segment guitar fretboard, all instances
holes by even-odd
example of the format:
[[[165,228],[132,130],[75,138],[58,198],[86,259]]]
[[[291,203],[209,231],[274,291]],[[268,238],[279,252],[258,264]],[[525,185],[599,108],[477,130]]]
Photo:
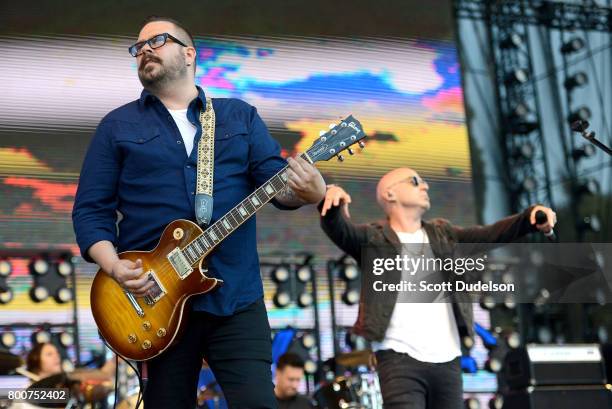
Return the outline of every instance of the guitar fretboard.
[[[284,168],[248,196],[232,209],[207,228],[203,233],[182,249],[182,253],[192,265],[210,251],[243,223],[253,215],[279,193],[287,185],[287,178],[286,171],[289,166],[285,166]],[[308,160],[308,156],[303,154],[301,157]]]

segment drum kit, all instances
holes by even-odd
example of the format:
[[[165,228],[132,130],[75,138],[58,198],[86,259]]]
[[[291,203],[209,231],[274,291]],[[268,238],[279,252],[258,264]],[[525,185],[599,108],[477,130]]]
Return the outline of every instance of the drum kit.
[[[314,393],[314,398],[317,403],[318,408],[327,409],[382,409],[382,398],[379,381],[376,372],[372,370],[374,364],[373,359],[373,354],[371,350],[361,350],[337,355],[334,359],[336,365],[347,369],[346,373],[322,384]]]
[[[29,390],[42,389],[53,389],[64,388],[69,390],[69,397],[63,403],[44,403],[29,404],[24,403],[11,405],[7,407],[32,408],[46,407],[59,408],[82,408],[89,404],[102,401],[107,398],[113,388],[112,378],[106,373],[98,369],[80,368],[76,369],[72,372],[68,373],[63,372],[42,378],[35,374],[28,371],[24,368],[22,359],[18,356],[3,350],[0,354],[0,373],[15,373],[23,376],[31,382],[27,388]]]

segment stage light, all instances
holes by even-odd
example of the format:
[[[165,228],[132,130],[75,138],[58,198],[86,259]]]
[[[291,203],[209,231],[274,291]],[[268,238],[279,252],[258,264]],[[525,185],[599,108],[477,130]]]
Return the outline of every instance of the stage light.
[[[64,277],[68,277],[69,275],[73,273],[73,264],[69,261],[63,259],[58,262],[57,266],[57,270],[60,275]]]
[[[572,76],[567,78],[564,83],[564,87],[565,87],[567,91],[570,91],[577,87],[585,86],[588,82],[588,76],[583,72],[578,72]]]
[[[519,102],[514,108],[512,111],[512,116],[515,118],[520,119],[524,119],[531,111],[526,103],[522,102]]]
[[[509,33],[500,43],[500,48],[504,49],[519,48],[523,43],[523,39],[521,35],[517,33],[513,32],[514,33]]]
[[[4,277],[8,277],[12,272],[12,265],[9,260],[5,259],[0,259],[0,276]]]
[[[529,176],[528,175],[523,181],[521,185],[523,190],[526,192],[530,193],[536,190],[537,186],[537,182],[536,181],[533,177]]]
[[[70,302],[73,298],[73,293],[70,288],[62,287],[57,290],[54,296],[55,301],[60,304]]]
[[[579,37],[574,37],[563,44],[560,49],[561,53],[565,54],[569,54],[580,51],[583,47],[584,47],[585,43],[583,39]]]
[[[31,336],[31,341],[33,345],[44,343],[47,343],[51,341],[51,334],[46,330],[40,330],[33,332]]]
[[[348,290],[344,292],[342,296],[342,300],[345,304],[350,305],[355,305],[359,300],[360,296],[359,292],[355,289],[348,289]]]
[[[519,159],[530,160],[533,158],[535,149],[534,148],[532,144],[528,141],[524,143],[523,143],[515,148],[513,151],[512,156],[516,159],[521,158]]]
[[[489,295],[484,295],[480,300],[480,306],[482,309],[490,311],[496,307],[496,303],[493,297]]]
[[[474,338],[470,336],[463,336],[461,339],[462,346],[466,349],[469,350],[474,347]]]
[[[514,309],[516,306],[516,301],[515,297],[511,294],[508,294],[504,299],[504,300],[503,304],[506,309]]]
[[[464,408],[467,409],[479,409],[481,408],[480,403],[477,399],[473,398],[468,398],[464,400]]]
[[[311,375],[316,373],[317,369],[317,365],[312,359],[308,359],[304,361],[304,372]]]
[[[498,358],[494,356],[490,356],[487,360],[484,365],[484,369],[489,372],[494,373],[499,373],[501,370],[503,365],[501,360]]]
[[[298,295],[298,306],[302,308],[310,307],[313,303],[313,298],[311,294],[309,293],[304,292]]]
[[[572,152],[572,156],[575,161],[579,160],[583,158],[586,158],[594,156],[596,152],[596,148],[591,144],[586,144],[574,149]]]
[[[296,273],[296,277],[300,282],[305,283],[309,281],[312,277],[312,267],[311,267],[307,265],[302,265],[304,266],[299,267]]]
[[[290,272],[288,267],[284,265],[280,265],[278,266],[272,270],[271,277],[276,283],[282,283],[286,282],[289,278],[290,274]]]
[[[359,276],[359,271],[358,267],[354,264],[350,263],[352,264],[345,264],[341,267],[340,272],[340,276],[343,280],[347,281],[351,281],[356,280]]]
[[[1,333],[0,338],[0,344],[3,348],[8,349],[13,348],[16,344],[16,337],[14,333],[10,331],[5,332]]]
[[[301,338],[301,342],[304,347],[309,350],[316,346],[316,340],[315,336],[309,333],[305,333]]]
[[[71,360],[67,358],[66,358],[62,360],[61,364],[63,372],[68,373],[74,371],[75,367]]]
[[[14,296],[14,294],[11,288],[7,287],[3,288],[0,288],[0,304],[7,304],[13,300]]]
[[[49,296],[49,292],[47,288],[42,286],[35,286],[30,289],[29,293],[30,299],[36,303],[37,303],[45,301]]]
[[[591,111],[588,107],[584,106],[582,106],[577,109],[569,114],[567,118],[569,124],[572,124],[577,121],[581,120],[588,121],[591,117]]]
[[[600,186],[596,179],[588,178],[590,179],[587,179],[581,183],[576,187],[576,193],[579,194],[594,195],[600,192]]]
[[[74,338],[71,333],[66,332],[62,332],[58,334],[58,340],[60,345],[65,348],[71,347],[74,343]]]
[[[507,346],[512,349],[515,349],[521,346],[521,339],[519,333],[515,331],[511,331],[504,336],[504,339]]]
[[[29,266],[30,268],[30,273],[34,275],[43,275],[48,273],[49,271],[49,264],[47,260],[43,258],[39,258],[32,260]]]
[[[273,297],[273,302],[275,306],[279,308],[283,308],[287,307],[290,303],[291,302],[291,298],[289,293],[285,291],[280,291],[282,292],[277,292]]]
[[[489,409],[503,409],[503,407],[504,401],[502,396],[498,395],[490,399],[488,405]]]
[[[523,84],[528,81],[529,77],[528,71],[522,68],[518,68],[507,73],[505,77],[505,81],[506,85],[516,85]]]
[[[595,215],[591,215],[585,217],[578,222],[577,226],[579,231],[583,233],[587,231],[596,232],[601,232],[601,223],[599,218]]]

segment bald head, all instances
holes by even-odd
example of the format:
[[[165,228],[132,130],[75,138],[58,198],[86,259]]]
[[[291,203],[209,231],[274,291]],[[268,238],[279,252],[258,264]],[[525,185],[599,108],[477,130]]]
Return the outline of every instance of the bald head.
[[[378,182],[376,195],[378,203],[388,215],[393,207],[416,207],[425,210],[429,209],[428,185],[425,182],[416,187],[412,182],[411,178],[416,177],[421,180],[418,174],[415,170],[408,168],[399,168],[391,171],[384,175]]]

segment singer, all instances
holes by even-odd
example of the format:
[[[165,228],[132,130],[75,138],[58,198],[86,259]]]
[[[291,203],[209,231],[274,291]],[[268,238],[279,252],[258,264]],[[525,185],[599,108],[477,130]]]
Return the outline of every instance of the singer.
[[[454,292],[450,303],[397,303],[398,292],[390,292],[378,302],[365,302],[362,294],[357,321],[353,331],[371,341],[376,354],[377,366],[385,408],[420,409],[463,409],[460,359],[460,336],[473,335],[473,320],[472,305],[467,294],[463,292]],[[539,205],[533,205],[521,213],[510,216],[490,225],[461,228],[444,219],[423,220],[424,213],[430,209],[429,186],[413,169],[401,168],[390,171],[381,178],[377,187],[377,201],[386,215],[386,221],[357,226],[351,222],[348,207],[352,199],[341,187],[329,185],[323,202],[319,204],[322,229],[337,246],[361,263],[362,244],[384,248],[403,243],[429,244],[434,257],[444,258],[459,243],[509,243],[533,231],[550,232],[556,223],[556,215],[552,209]],[[372,274],[363,276],[362,285],[371,288],[377,276]],[[546,220],[541,223],[536,223],[536,214],[539,210],[545,214]]]

